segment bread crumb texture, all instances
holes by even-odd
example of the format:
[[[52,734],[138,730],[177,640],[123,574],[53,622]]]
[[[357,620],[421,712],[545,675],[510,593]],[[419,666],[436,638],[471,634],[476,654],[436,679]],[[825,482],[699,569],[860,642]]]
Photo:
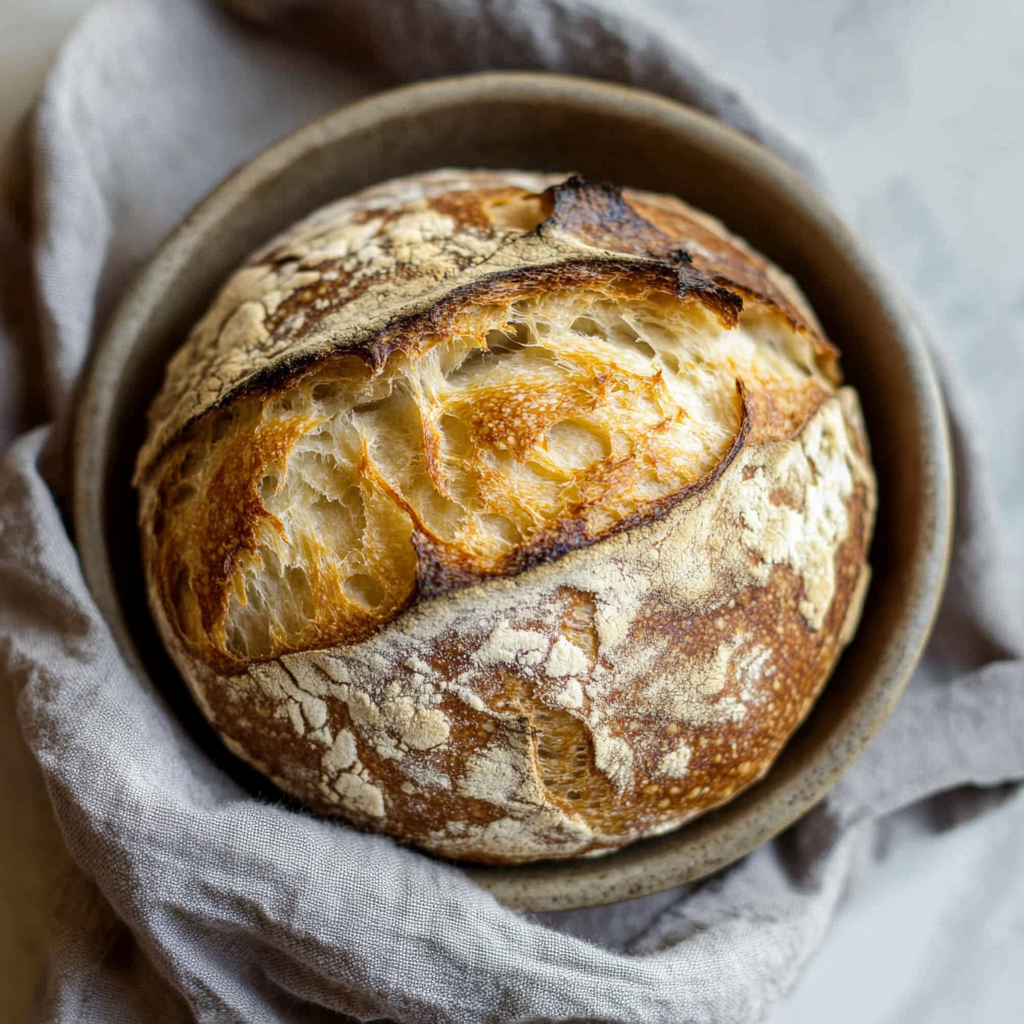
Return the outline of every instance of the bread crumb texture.
[[[520,173],[443,171],[388,183],[317,211],[259,252],[231,279],[171,364],[136,471],[149,598],[161,635],[204,712],[232,750],[308,805],[447,856],[502,864],[599,853],[666,830],[726,801],[761,777],[811,706],[856,624],[865,587],[876,491],[856,394],[841,386],[834,353],[793,283],[714,221],[672,198]]]

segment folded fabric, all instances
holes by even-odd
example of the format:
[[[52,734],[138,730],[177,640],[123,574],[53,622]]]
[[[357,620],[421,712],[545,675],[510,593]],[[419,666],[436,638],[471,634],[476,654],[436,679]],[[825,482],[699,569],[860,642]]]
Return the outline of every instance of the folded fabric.
[[[49,967],[34,1018],[39,1021],[322,1021],[352,1018],[419,1022],[547,1021],[750,1022],[765,1020],[821,942],[851,874],[870,851],[879,819],[939,792],[959,817],[988,805],[980,787],[1024,777],[1024,648],[1001,561],[995,515],[951,375],[947,375],[960,485],[954,563],[936,637],[901,703],[863,756],[818,807],[788,832],[706,883],[599,910],[528,916],[505,910],[458,871],[389,841],[254,799],[210,762],[158,693],[124,661],[84,582],[61,508],[67,476],[64,437],[74,389],[95,337],[134,272],[166,232],[229,170],[301,122],[393,81],[484,68],[544,68],[632,82],[698,106],[800,163],[766,120],[700,66],[681,40],[643,27],[643,4],[631,5],[628,22],[604,5],[571,0],[237,1],[232,5],[272,30],[259,31],[196,0],[110,0],[87,15],[55,65],[37,113],[34,189],[38,221],[33,273],[40,304],[43,381],[54,427],[36,429],[13,442],[0,471],[0,672],[17,690],[24,734],[41,768],[76,870],[60,900]]]

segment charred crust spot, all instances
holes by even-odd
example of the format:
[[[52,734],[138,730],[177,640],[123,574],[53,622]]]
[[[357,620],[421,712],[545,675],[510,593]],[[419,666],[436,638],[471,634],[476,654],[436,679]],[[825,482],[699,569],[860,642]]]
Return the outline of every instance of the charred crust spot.
[[[686,264],[677,267],[678,293],[681,298],[689,294],[697,296],[710,308],[714,309],[723,323],[731,329],[736,326],[743,308],[743,299],[736,291],[708,279],[698,271]]]
[[[432,596],[451,590],[463,588],[488,576],[497,575],[499,571],[481,574],[477,560],[467,555],[458,548],[448,544],[420,529],[414,529],[412,539],[417,556],[417,594],[422,597]]]
[[[565,181],[548,189],[546,193],[553,205],[553,214],[536,229],[540,235],[553,231],[561,231],[598,248],[635,255],[649,255],[666,254],[673,249],[670,239],[625,201],[621,188],[607,183],[589,183],[576,174]]]
[[[607,183],[593,184],[575,175],[548,190],[554,207],[553,215],[538,227],[538,234],[554,231],[564,232],[592,246],[646,258],[678,268],[678,286],[680,295],[688,292],[699,293],[710,305],[714,305],[725,323],[734,326],[743,307],[743,299],[730,286],[728,279],[705,276],[694,264],[692,256],[671,237],[637,211],[624,197],[622,189]]]

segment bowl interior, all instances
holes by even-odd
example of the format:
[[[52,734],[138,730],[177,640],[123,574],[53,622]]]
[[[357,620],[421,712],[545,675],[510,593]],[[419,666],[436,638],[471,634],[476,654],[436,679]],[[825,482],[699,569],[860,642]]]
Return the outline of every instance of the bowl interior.
[[[147,613],[136,535],[136,503],[130,480],[135,453],[144,436],[146,407],[162,381],[164,365],[230,272],[257,245],[321,204],[387,178],[442,166],[575,171],[589,178],[675,194],[718,217],[797,278],[841,354],[844,374],[860,393],[879,480],[880,506],[871,559],[874,573],[860,629],[810,716],[785,749],[766,779],[726,806],[676,831],[598,860],[470,871],[474,878],[507,904],[529,910],[564,909],[643,895],[697,878],[726,865],[790,824],[815,803],[861,750],[903,689],[925,641],[941,591],[949,543],[951,472],[941,400],[928,359],[908,319],[859,248],[811,188],[789,168],[752,142],[688,108],[639,91],[570,78],[533,74],[494,74],[439,81],[383,93],[300,129],[231,177],[168,239],[123,301],[93,360],[79,412],[76,440],[75,525],[87,581],[126,652],[154,682],[209,756],[258,794],[281,795],[226,752],[194,707],[160,643]]]

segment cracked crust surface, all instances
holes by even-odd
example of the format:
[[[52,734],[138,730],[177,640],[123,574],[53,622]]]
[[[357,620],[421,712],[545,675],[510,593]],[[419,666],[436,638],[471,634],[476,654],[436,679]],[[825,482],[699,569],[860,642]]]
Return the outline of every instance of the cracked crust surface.
[[[442,171],[387,183],[320,209],[260,250],[233,276],[170,365],[137,466],[143,551],[151,604],[161,635],[198,701],[230,748],[310,806],[452,857],[507,863],[599,853],[670,828],[731,798],[762,776],[808,710],[857,623],[865,582],[876,489],[855,393],[841,386],[834,352],[792,281],[713,220],[673,198],[518,172]]]

